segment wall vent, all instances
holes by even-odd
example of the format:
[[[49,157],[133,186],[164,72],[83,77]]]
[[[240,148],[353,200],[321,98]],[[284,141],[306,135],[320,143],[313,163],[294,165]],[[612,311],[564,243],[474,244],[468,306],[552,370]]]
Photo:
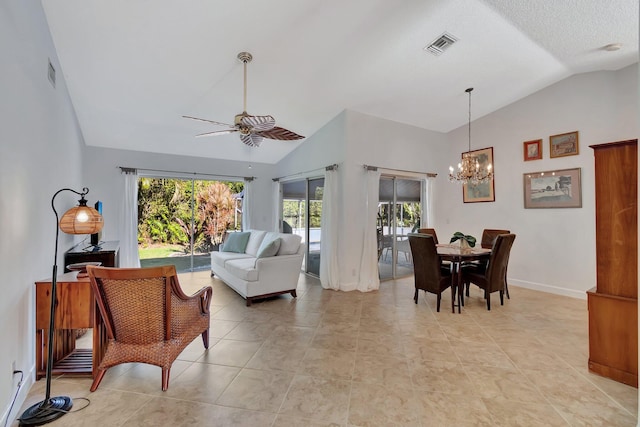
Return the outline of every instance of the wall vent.
[[[56,80],[56,71],[52,64],[51,63],[50,59],[48,59],[48,78],[53,87],[55,88]]]
[[[453,44],[459,40],[452,35],[447,33],[444,33],[440,36],[429,45],[424,48],[424,49],[437,56],[441,54]]]

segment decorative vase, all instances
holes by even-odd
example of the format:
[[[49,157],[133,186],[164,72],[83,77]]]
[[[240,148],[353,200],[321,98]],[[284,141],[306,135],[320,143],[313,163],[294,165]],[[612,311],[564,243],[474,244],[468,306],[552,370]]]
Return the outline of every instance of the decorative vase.
[[[470,248],[468,241],[466,239],[462,238],[461,240],[460,238],[460,248],[463,250],[469,250]]]

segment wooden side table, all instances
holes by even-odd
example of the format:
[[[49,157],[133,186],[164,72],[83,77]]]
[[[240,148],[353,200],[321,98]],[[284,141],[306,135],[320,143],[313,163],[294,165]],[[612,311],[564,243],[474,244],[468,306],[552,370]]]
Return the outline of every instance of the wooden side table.
[[[90,286],[89,278],[77,278],[77,272],[61,274],[57,277],[54,341],[53,357],[54,361],[52,375],[58,375],[65,374],[94,376],[106,348],[106,332]],[[48,334],[50,319],[51,278],[34,283],[36,287],[36,341],[35,345],[36,353],[36,380],[46,376],[46,370],[48,354]],[[93,328],[93,344],[92,349],[82,349],[76,348],[76,329]]]

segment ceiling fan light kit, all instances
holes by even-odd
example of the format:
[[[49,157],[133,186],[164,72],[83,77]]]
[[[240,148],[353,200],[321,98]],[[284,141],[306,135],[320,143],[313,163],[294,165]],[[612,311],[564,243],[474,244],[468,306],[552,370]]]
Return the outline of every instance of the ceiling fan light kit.
[[[244,70],[243,103],[243,112],[235,116],[233,125],[216,121],[189,116],[182,116],[182,117],[228,127],[227,129],[203,133],[195,136],[199,137],[214,136],[238,132],[242,142],[251,147],[259,147],[264,138],[289,141],[303,139],[304,136],[283,128],[275,126],[275,120],[271,115],[261,116],[257,116],[249,115],[246,110],[247,98],[247,64],[252,61],[253,57],[249,52],[241,52],[236,56],[243,64]]]

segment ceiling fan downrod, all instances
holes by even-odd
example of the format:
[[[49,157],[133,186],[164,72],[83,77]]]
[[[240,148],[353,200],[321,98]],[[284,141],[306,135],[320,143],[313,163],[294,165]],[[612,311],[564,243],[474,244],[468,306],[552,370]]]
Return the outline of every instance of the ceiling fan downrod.
[[[244,66],[244,89],[243,108],[243,112],[247,113],[246,112],[247,108],[246,109],[247,101],[247,63],[251,62],[252,58],[251,54],[247,52],[240,52],[237,56],[238,60],[242,62]]]

